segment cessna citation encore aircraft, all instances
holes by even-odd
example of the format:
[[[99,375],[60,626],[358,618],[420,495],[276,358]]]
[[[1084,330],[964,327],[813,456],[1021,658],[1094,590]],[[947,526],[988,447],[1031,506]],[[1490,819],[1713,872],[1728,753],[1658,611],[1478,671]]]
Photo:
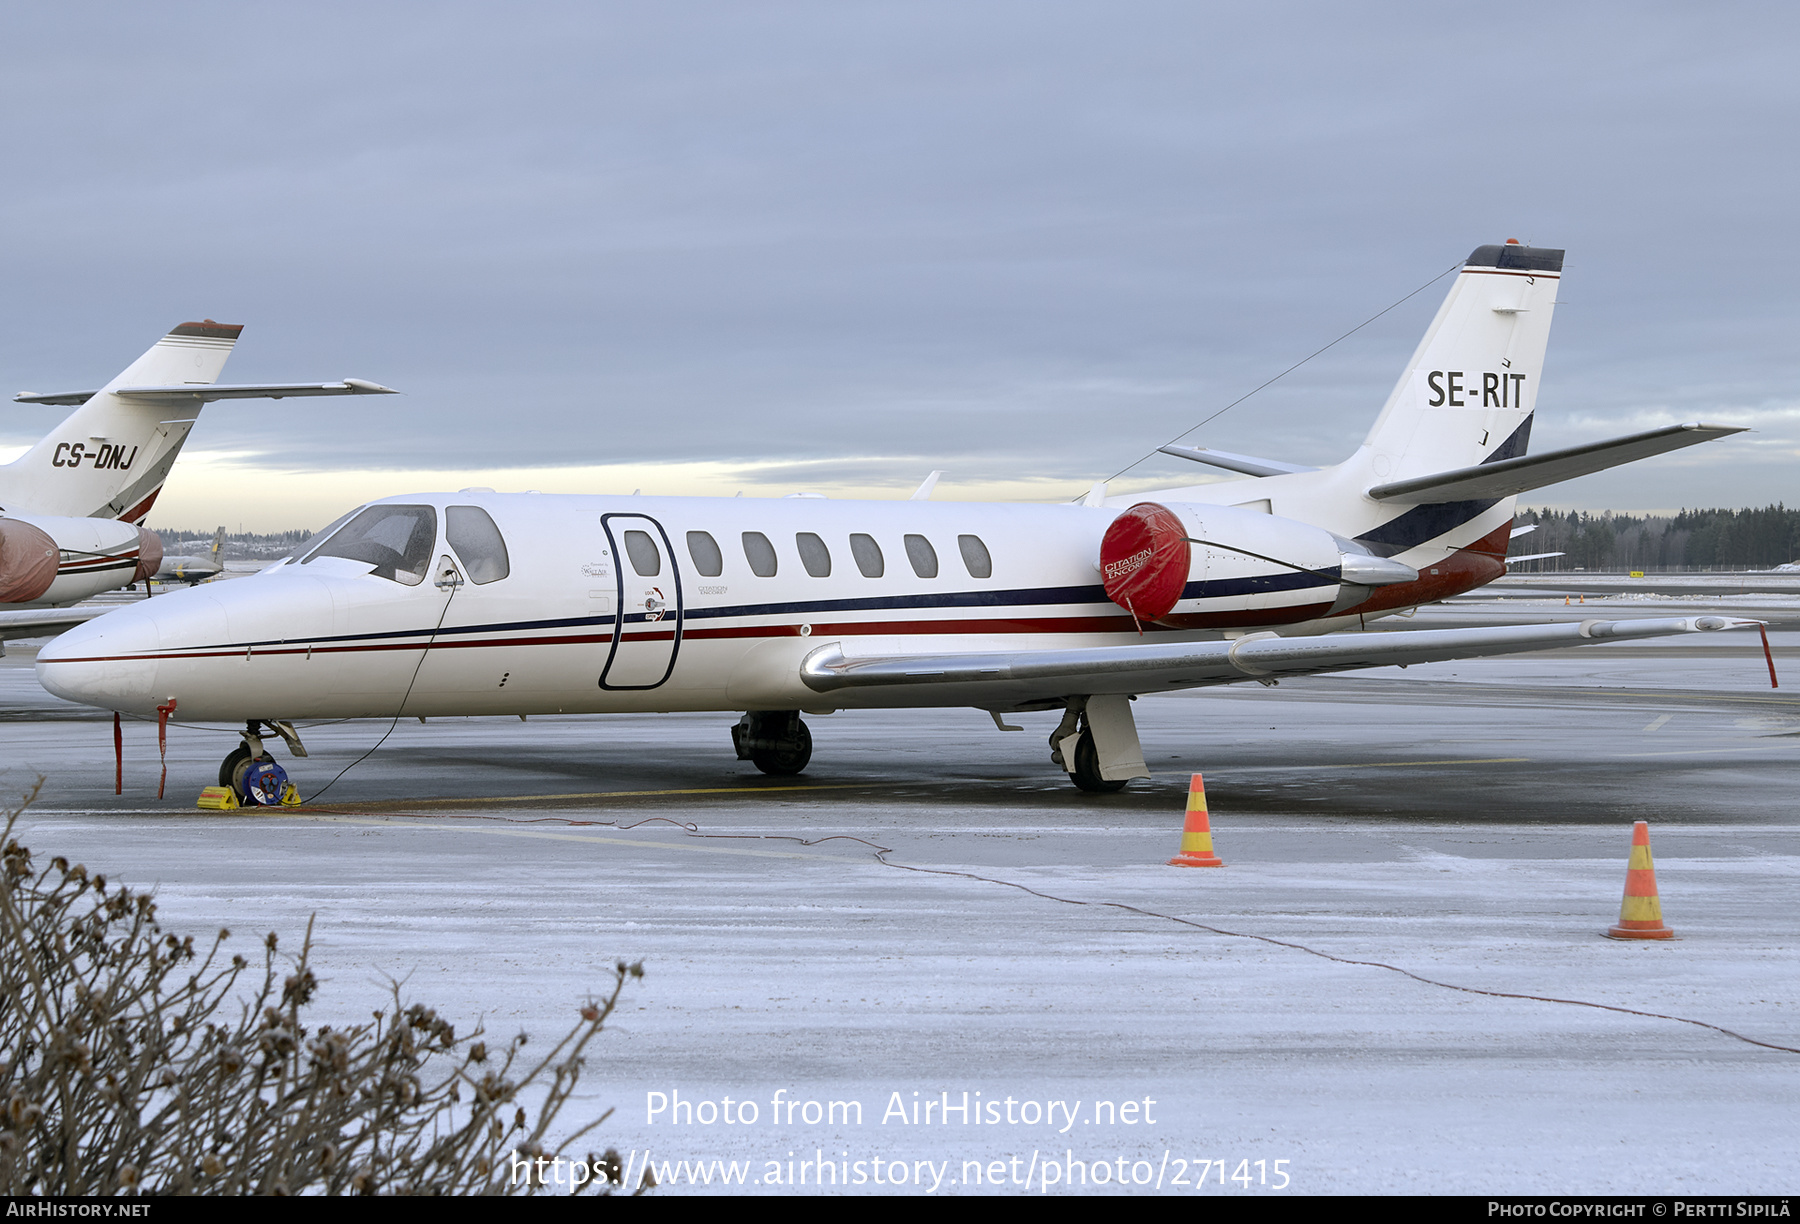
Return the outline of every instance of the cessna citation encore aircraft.
[[[386,388],[354,378],[335,383],[222,385],[215,383],[243,328],[206,321],[178,325],[115,379],[99,390],[50,394],[20,393],[13,398],[20,403],[79,406],[56,429],[14,462],[0,467],[0,639],[51,635],[100,614],[96,609],[68,610],[67,605],[157,574],[164,554],[160,539],[142,526],[205,402],[218,399],[392,393]]]
[[[1077,504],[961,504],[903,501],[507,495],[480,490],[395,497],[357,508],[262,574],[135,603],[63,635],[37,656],[42,684],[61,697],[132,714],[245,723],[244,742],[223,762],[220,784],[237,786],[263,753],[265,724],[303,755],[292,720],[370,717],[747,710],[732,731],[737,754],[769,774],[799,773],[809,762],[812,738],[800,714],[864,708],[965,706],[990,712],[1061,711],[1050,754],[1083,790],[1110,791],[1147,774],[1130,708],[1133,695],[1389,664],[1417,663],[1737,627],[1722,617],[1393,632],[1374,631],[1379,618],[1480,586],[1504,573],[1516,493],[1733,432],[1729,427],[1685,425],[1527,458],[1525,452],[1564,252],[1506,243],[1472,253],[1363,445],[1347,461],[1326,469],[1176,447],[1173,452],[1254,477],[1107,500],[1101,485]]]

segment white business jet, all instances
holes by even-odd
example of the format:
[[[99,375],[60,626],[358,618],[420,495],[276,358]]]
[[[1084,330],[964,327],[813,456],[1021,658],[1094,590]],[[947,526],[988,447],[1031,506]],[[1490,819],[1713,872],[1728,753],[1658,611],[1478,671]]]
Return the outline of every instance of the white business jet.
[[[157,575],[164,551],[158,537],[142,526],[205,402],[222,399],[393,393],[387,388],[355,378],[334,383],[218,385],[216,381],[243,328],[206,321],[178,325],[107,385],[97,390],[50,394],[20,393],[13,398],[19,403],[76,406],[77,410],[21,457],[0,468],[0,639],[50,635],[98,615],[96,610],[69,610],[68,604]]]
[[[1516,493],[1738,431],[1691,424],[1527,458],[1526,446],[1564,252],[1506,243],[1472,253],[1363,445],[1346,462],[1322,469],[1203,450],[1169,451],[1252,477],[1107,500],[1101,485],[1076,505],[509,494],[480,490],[395,497],[357,508],[262,574],[137,603],[63,635],[37,656],[43,685],[68,699],[141,715],[174,708],[185,721],[245,721],[244,742],[221,766],[221,783],[240,787],[269,725],[300,751],[292,720],[368,717],[747,710],[732,732],[737,754],[769,774],[797,774],[809,762],[812,739],[800,715],[850,709],[967,706],[991,712],[1060,711],[1050,755],[1083,790],[1110,791],[1147,775],[1130,707],[1133,695],[1390,664],[1409,664],[1730,628],[1742,623],[1718,617],[1394,632],[1371,631],[1379,618],[1480,586],[1504,573]]]

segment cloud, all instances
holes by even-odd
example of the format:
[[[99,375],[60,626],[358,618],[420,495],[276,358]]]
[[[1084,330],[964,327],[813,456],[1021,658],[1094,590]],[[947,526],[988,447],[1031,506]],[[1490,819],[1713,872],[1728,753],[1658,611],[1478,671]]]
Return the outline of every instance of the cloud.
[[[1477,244],[1514,236],[1570,250],[1535,444],[1567,444],[1657,421],[1775,412],[1789,393],[1797,307],[1784,259],[1799,168],[1787,157],[1800,86],[1787,64],[1798,18],[1777,7],[1718,14],[1672,5],[1587,10],[1525,5],[1499,30],[1486,12],[1408,6],[1111,4],[444,5],[46,6],[18,14],[0,51],[0,137],[10,166],[0,366],[20,388],[95,386],[184,316],[245,322],[231,379],[372,378],[408,393],[382,405],[213,405],[193,445],[243,455],[257,477],[182,493],[200,519],[313,514],[316,485],[280,473],[329,472],[375,496],[453,472],[682,470],[757,471],[885,496],[937,467],[989,490],[1086,483],[1121,468],[1450,266]],[[1435,307],[1434,288],[1219,419],[1189,441],[1316,464],[1342,458],[1361,438]],[[1723,443],[1617,496],[1776,498],[1785,478],[1774,466],[1735,463]],[[18,409],[0,430],[0,444],[19,446],[49,427],[53,409]],[[1159,457],[1132,474],[1173,476],[1182,465]]]

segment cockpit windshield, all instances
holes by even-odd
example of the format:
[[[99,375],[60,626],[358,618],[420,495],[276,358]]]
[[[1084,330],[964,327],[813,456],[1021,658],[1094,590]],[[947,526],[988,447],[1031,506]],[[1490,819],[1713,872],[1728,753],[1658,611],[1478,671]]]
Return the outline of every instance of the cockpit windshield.
[[[360,506],[336,518],[321,530],[310,534],[285,555],[277,565],[298,564],[315,547],[361,511]]]
[[[372,575],[412,586],[420,584],[427,571],[437,533],[437,511],[429,505],[382,505],[367,507],[309,551],[300,564],[308,564],[322,557],[340,557],[374,565]]]

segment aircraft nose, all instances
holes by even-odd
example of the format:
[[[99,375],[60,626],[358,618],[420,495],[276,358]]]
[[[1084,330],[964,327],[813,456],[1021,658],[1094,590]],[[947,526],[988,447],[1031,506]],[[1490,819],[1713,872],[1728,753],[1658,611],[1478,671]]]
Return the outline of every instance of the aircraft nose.
[[[158,634],[157,622],[138,606],[117,609],[60,635],[39,651],[35,666],[41,684],[51,693],[67,700],[124,712],[154,715],[156,705],[166,699],[156,691]]]

